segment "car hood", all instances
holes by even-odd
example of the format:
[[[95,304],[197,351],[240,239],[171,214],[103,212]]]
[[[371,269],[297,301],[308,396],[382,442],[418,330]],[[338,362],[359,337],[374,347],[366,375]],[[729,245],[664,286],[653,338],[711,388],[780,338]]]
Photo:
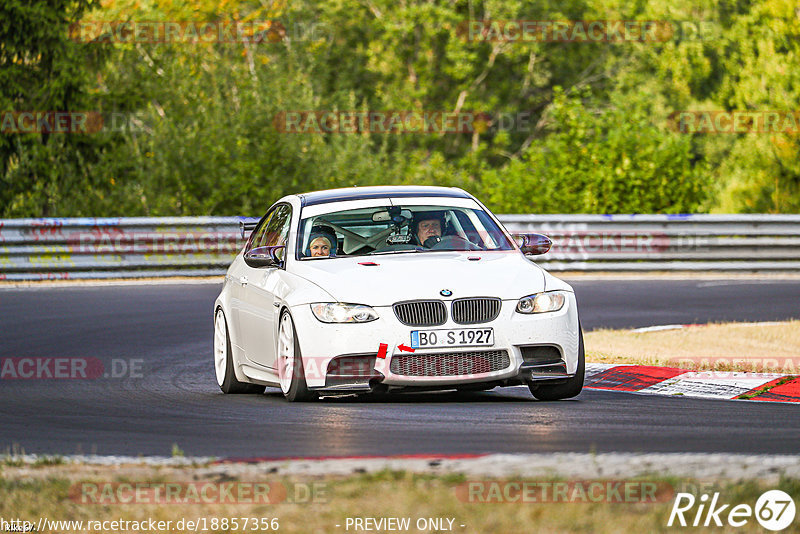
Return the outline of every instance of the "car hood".
[[[375,306],[387,306],[399,301],[422,299],[442,299],[441,290],[452,290],[452,295],[443,298],[457,298],[475,296],[498,297],[505,300],[515,299],[544,290],[545,282],[544,271],[517,251],[499,252],[433,252],[366,256],[318,260],[295,261],[293,270],[296,274],[318,285],[340,302],[357,303]],[[370,262],[377,265],[363,265]]]

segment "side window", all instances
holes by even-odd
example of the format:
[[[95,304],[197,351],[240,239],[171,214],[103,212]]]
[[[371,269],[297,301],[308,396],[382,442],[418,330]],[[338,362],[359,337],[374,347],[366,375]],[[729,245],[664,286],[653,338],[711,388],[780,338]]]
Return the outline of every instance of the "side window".
[[[286,244],[290,226],[291,216],[291,207],[287,205],[280,205],[275,211],[265,226],[265,231],[259,246],[267,246],[282,245]]]
[[[265,231],[270,220],[274,215],[276,210],[274,210],[267,214],[253,231],[247,243],[246,252],[253,248],[259,246],[264,237]]]

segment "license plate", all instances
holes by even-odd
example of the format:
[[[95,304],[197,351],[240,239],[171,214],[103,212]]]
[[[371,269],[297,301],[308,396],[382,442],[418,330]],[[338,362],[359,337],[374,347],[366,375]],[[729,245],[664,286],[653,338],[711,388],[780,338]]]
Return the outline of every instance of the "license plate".
[[[494,345],[493,328],[476,328],[474,329],[445,329],[431,330],[411,331],[411,348],[422,348],[456,347],[475,346],[489,346]]]

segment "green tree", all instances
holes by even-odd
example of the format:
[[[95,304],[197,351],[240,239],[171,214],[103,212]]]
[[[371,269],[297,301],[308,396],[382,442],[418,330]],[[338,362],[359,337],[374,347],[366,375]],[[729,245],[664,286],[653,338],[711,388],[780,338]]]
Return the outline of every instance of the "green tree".
[[[557,90],[554,104],[549,111],[547,136],[527,149],[519,159],[512,160],[505,168],[487,170],[483,177],[483,196],[496,211],[503,213],[571,213],[576,205],[585,213],[686,213],[700,210],[706,200],[706,169],[701,165],[692,165],[691,139],[665,130],[650,123],[650,114],[645,104],[640,102],[614,102],[605,107],[587,107],[578,95],[567,96]]]
[[[0,7],[0,109],[6,112],[21,111],[85,111],[91,108],[91,76],[100,67],[104,51],[102,47],[90,47],[70,39],[68,29],[86,11],[98,5],[94,0],[5,0]],[[93,179],[86,170],[102,149],[93,139],[59,134],[28,134],[0,133],[0,212],[9,215],[54,215],[65,211],[59,199],[66,189],[93,187]]]
[[[574,0],[533,2],[521,0],[309,1],[202,0],[149,3],[126,0],[100,5],[89,0],[8,0],[0,8],[4,23],[0,35],[0,101],[4,110],[97,110],[113,120],[95,135],[0,135],[0,212],[2,216],[256,214],[285,193],[342,186],[388,183],[454,185],[476,193],[498,212],[582,212],[797,211],[800,207],[800,145],[797,137],[785,134],[689,135],[670,130],[668,116],[682,110],[793,110],[800,98],[798,62],[800,28],[794,0],[691,0],[684,2]],[[470,111],[486,113],[472,132],[452,134],[286,134],[276,128],[275,117],[287,110],[363,110]],[[67,25],[82,18],[90,20],[230,22],[278,20],[286,31],[282,38],[242,43],[80,43],[68,39]],[[504,42],[469,40],[463,30],[468,20],[672,20],[679,31],[659,42],[622,43]],[[502,117],[515,119],[510,128],[498,126]]]

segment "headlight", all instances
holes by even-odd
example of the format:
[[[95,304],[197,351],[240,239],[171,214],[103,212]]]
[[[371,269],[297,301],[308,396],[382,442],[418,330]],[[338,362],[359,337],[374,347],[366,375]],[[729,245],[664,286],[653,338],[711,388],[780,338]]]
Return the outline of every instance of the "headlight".
[[[564,292],[560,291],[551,291],[528,296],[520,299],[515,310],[520,313],[527,314],[541,313],[558,311],[563,307],[566,301],[566,296]]]
[[[316,303],[311,305],[312,311],[317,319],[325,323],[363,323],[372,321],[378,319],[377,313],[370,307],[365,305],[338,303]]]

